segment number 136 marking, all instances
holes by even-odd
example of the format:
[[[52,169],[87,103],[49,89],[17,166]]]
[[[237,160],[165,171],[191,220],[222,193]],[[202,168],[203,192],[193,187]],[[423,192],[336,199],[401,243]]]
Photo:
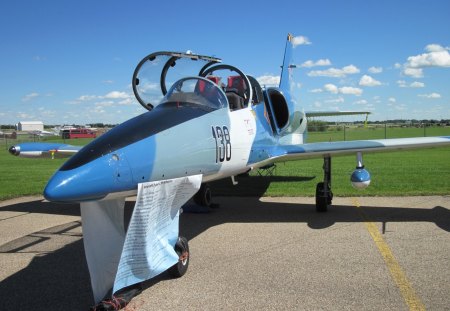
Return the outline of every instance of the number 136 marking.
[[[220,162],[229,161],[230,161],[231,157],[231,147],[230,134],[228,128],[225,126],[222,127],[218,126],[212,126],[212,130],[213,138],[215,139],[216,147],[216,163]]]

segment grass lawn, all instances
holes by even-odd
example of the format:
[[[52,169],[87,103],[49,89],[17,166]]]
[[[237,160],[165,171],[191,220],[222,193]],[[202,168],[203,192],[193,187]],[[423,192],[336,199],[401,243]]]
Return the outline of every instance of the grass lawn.
[[[372,154],[364,154],[364,164],[372,176],[372,182],[368,189],[361,191],[354,190],[350,183],[350,176],[356,165],[356,156],[336,157],[332,159],[332,183],[333,191],[336,196],[395,196],[418,195],[439,195],[450,194],[450,147]],[[323,176],[322,165],[323,159],[314,159],[281,163],[277,163],[274,177],[258,177],[257,172],[253,172],[247,177],[238,177],[239,184],[232,187],[230,179],[214,182],[212,186],[215,195],[298,196],[314,196],[316,183],[322,180]],[[14,157],[9,154],[5,147],[0,152],[0,200],[27,195],[41,194],[47,181],[54,172],[64,163],[65,159],[29,159]],[[346,139],[379,139],[384,138],[385,132],[384,128],[370,129],[359,129],[346,129]],[[323,133],[310,133],[308,141],[332,141],[343,140],[343,131],[332,131]],[[391,133],[387,138],[400,137],[423,136],[423,129],[411,129],[395,128],[386,130]],[[440,135],[450,135],[450,128],[426,128],[427,134]],[[85,139],[70,140],[70,144],[83,145],[90,141]]]
[[[0,200],[29,195],[42,194],[44,188],[48,180],[53,174],[67,159],[35,159],[21,158],[10,155],[5,146],[0,151]],[[75,139],[65,142],[74,145],[84,145],[93,139]],[[51,140],[51,142],[62,142],[62,140]]]

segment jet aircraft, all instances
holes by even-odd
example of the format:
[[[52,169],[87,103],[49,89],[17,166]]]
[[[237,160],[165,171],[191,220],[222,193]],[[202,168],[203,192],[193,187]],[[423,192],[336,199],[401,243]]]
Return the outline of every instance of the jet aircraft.
[[[326,211],[332,200],[331,181],[331,157],[352,154],[356,154],[356,168],[351,177],[352,184],[357,188],[366,188],[370,182],[370,174],[363,166],[362,153],[432,147],[450,144],[450,137],[428,137],[310,143],[306,143],[307,117],[322,116],[367,114],[371,112],[334,111],[306,112],[300,109],[291,95],[292,53],[292,35],[288,35],[279,87],[262,88],[256,79],[231,65],[224,64],[218,58],[187,53],[169,52],[158,52],[148,55],[137,65],[132,78],[132,87],[137,100],[148,111],[121,124],[83,147],[54,143],[23,143],[9,148],[10,154],[26,157],[72,156],[51,178],[44,191],[44,197],[50,201],[73,202],[108,199],[135,194],[138,183],[198,174],[203,174],[202,188],[195,198],[204,205],[210,204],[211,198],[208,182],[241,174],[276,162],[315,158],[324,158],[324,180],[316,185],[316,207],[319,212]]]
[[[215,180],[228,178],[282,161],[323,158],[324,179],[316,186],[316,211],[325,212],[332,203],[331,172],[331,157],[352,154],[356,155],[356,168],[351,176],[351,182],[355,188],[366,188],[370,182],[370,175],[363,165],[362,153],[389,151],[450,145],[450,136],[309,143],[306,142],[307,118],[313,116],[323,116],[365,114],[370,112],[334,111],[312,112],[303,111],[294,100],[291,90],[292,80],[292,70],[295,66],[292,62],[292,36],[288,34],[282,67],[279,87],[262,87],[255,78],[234,66],[222,63],[219,58],[195,54],[163,51],[149,54],[137,65],[132,78],[132,88],[137,100],[146,111],[140,115],[120,124],[82,148],[64,144],[28,143],[12,146],[9,150],[12,155],[30,157],[45,157],[66,156],[70,157],[51,178],[45,188],[44,195],[47,200],[59,202],[79,202],[117,199],[135,194],[139,183],[202,174],[202,186],[193,199],[198,203],[207,206],[211,204],[211,191],[208,183]]]

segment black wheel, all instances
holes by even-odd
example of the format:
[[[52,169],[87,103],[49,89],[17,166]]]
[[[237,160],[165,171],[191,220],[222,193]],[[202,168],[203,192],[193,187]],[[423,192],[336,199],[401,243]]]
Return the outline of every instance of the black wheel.
[[[212,200],[212,196],[211,189],[208,184],[202,184],[199,190],[194,196],[193,198],[195,203],[201,206],[210,207],[211,207]]]
[[[316,187],[316,193],[315,197],[316,201],[316,211],[319,212],[326,212],[328,207],[329,202],[331,202],[331,200],[330,196],[325,196],[324,193],[324,184],[323,182],[319,182]]]
[[[170,274],[174,277],[178,278],[184,275],[188,269],[190,253],[189,255],[189,248],[187,239],[184,237],[179,237],[175,246],[175,250],[179,257],[179,261],[168,270]]]

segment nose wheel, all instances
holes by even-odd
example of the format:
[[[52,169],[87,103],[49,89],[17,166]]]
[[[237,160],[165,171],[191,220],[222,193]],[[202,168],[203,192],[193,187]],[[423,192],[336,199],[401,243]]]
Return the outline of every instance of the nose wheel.
[[[333,194],[331,190],[331,157],[324,157],[324,162],[323,166],[324,174],[324,178],[323,182],[319,182],[316,187],[316,192],[315,196],[316,204],[316,212],[326,212],[328,208],[332,203]]]
[[[180,236],[177,241],[174,248],[176,252],[179,257],[179,261],[168,270],[170,275],[176,278],[183,276],[186,272],[188,268],[189,264],[189,259],[190,255],[189,251],[188,240],[184,237]]]

